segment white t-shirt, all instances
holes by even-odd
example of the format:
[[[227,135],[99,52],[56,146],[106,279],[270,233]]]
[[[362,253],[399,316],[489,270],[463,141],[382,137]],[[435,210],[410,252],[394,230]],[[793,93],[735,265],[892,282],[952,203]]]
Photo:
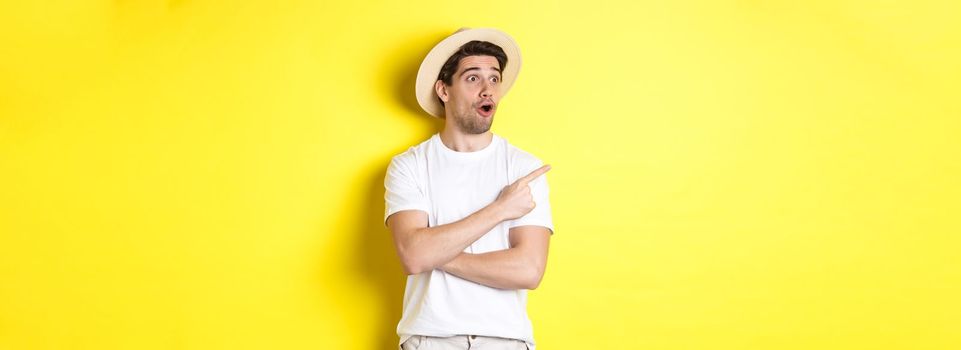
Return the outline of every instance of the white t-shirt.
[[[493,134],[491,143],[483,149],[473,152],[458,152],[450,149],[443,144],[438,133],[431,138],[392,158],[385,178],[386,202],[385,222],[390,215],[402,210],[420,210],[427,213],[430,227],[458,221],[492,203],[504,187],[541,166],[542,162],[534,156],[511,145],[505,139]],[[527,290],[505,290],[488,287],[436,269],[431,271],[408,276],[404,298],[403,315],[397,328],[401,344],[413,335],[437,336],[442,337],[457,335],[482,335],[523,340],[534,350],[533,331],[526,310]],[[481,253],[509,249],[509,228],[527,225],[542,226],[554,231],[548,194],[549,190],[545,174],[529,183],[536,206],[533,211],[518,219],[501,222],[463,251],[469,253]]]

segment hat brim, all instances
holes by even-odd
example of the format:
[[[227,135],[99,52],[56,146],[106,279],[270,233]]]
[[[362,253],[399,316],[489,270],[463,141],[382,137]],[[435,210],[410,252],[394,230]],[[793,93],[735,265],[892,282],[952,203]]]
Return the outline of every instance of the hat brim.
[[[461,29],[434,46],[422,62],[417,74],[415,90],[417,100],[422,109],[435,118],[445,118],[445,108],[438,99],[435,89],[435,84],[443,64],[463,45],[474,40],[490,42],[502,48],[507,56],[507,63],[502,69],[500,88],[500,95],[504,97],[515,81],[521,66],[521,60],[519,48],[513,38],[501,31],[490,28],[474,28],[472,29]]]

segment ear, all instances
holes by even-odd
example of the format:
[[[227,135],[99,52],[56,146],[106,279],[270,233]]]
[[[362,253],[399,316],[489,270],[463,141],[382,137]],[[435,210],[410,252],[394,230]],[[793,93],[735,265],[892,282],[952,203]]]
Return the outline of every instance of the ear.
[[[447,87],[442,80],[437,80],[435,83],[435,91],[437,95],[445,104],[449,101],[449,97],[447,89]]]

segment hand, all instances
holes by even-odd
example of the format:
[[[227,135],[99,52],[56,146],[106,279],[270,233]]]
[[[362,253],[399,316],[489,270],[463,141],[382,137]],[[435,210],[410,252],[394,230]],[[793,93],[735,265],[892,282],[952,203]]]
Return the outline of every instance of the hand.
[[[519,218],[525,215],[534,209],[536,205],[534,201],[528,184],[551,169],[550,165],[544,165],[525,176],[520,178],[512,184],[506,187],[502,190],[493,204],[498,207],[505,220],[511,220]]]

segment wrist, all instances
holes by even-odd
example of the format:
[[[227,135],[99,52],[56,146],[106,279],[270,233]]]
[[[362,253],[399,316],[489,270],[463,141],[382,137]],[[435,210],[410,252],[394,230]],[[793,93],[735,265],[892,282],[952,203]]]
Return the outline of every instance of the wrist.
[[[504,216],[504,211],[501,205],[499,201],[495,201],[484,208],[487,212],[488,217],[495,221],[495,225],[508,219]]]
[[[461,252],[453,259],[442,265],[439,269],[446,272],[450,273],[457,270],[457,266],[458,262],[462,257],[465,253]]]

